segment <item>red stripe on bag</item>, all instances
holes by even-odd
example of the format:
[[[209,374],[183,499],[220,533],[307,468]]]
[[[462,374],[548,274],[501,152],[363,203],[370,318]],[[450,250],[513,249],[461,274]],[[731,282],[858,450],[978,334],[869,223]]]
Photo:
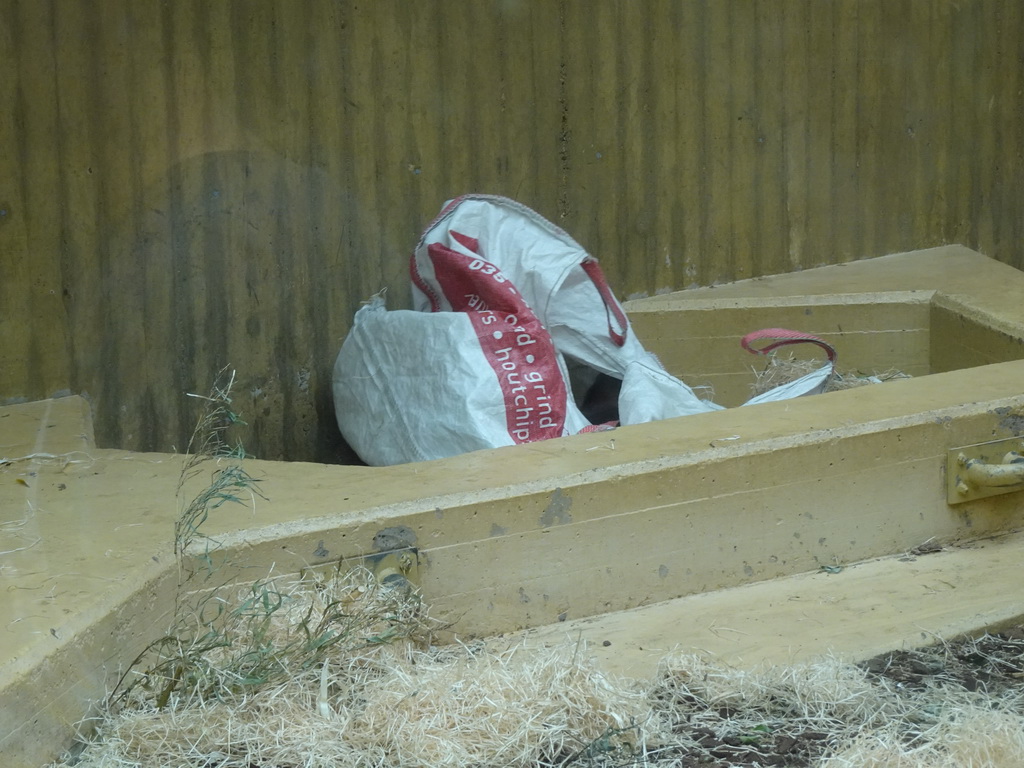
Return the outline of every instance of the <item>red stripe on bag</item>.
[[[464,234],[454,230],[450,230],[449,233],[452,238],[453,239],[474,253],[480,255],[481,253],[480,247],[478,239]]]
[[[803,343],[814,343],[826,351],[829,361],[834,363],[836,359],[836,351],[830,344],[817,336],[787,329],[775,328],[769,328],[752,332],[743,337],[740,342],[743,349],[754,354],[766,354],[782,346]],[[752,342],[766,339],[775,341],[763,347],[757,348],[751,346]]]
[[[413,284],[427,297],[430,304],[430,312],[437,312],[441,310],[439,298],[436,293],[426,280],[420,274],[418,268],[415,253],[410,260],[410,277]]]
[[[508,434],[516,444],[562,436],[564,429],[567,390],[557,363],[557,353],[548,332],[514,287],[495,265],[482,259],[465,256],[438,243],[428,245],[428,252],[434,267],[436,280],[453,311],[464,312],[470,319],[485,357],[497,376],[504,403]]]
[[[624,345],[628,331],[628,320],[621,306],[612,293],[610,288],[596,259],[589,257],[581,261],[581,266],[597,289],[605,306],[609,337],[615,345],[620,347]],[[620,331],[613,328],[612,321],[613,317],[618,324]]]
[[[535,317],[515,287],[496,265],[482,258],[464,255],[440,243],[430,243],[428,247],[428,254],[434,267],[434,277],[444,298],[453,311],[484,310],[491,309],[523,314],[522,310]]]

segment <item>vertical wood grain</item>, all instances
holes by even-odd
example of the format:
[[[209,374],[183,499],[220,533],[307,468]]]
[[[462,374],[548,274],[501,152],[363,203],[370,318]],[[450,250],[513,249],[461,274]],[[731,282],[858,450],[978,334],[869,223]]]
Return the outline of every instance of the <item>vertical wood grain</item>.
[[[350,460],[333,421],[330,367],[360,301],[385,288],[393,308],[408,303],[408,257],[421,229],[449,197],[476,190],[513,196],[565,228],[598,257],[620,296],[641,295],[958,241],[1021,268],[1024,225],[1024,6],[1007,0],[784,0],[756,3],[733,0],[502,0],[492,3],[325,0],[224,2],[139,0],[0,0],[0,46],[6,73],[0,81],[0,399],[45,397],[60,391],[85,392],[93,401],[100,444],[151,450],[183,449],[196,413],[188,392],[204,392],[224,364],[239,370],[236,406],[250,423],[249,449],[265,458]]]
[[[0,351],[0,374],[11,397],[24,397],[41,390],[48,394],[68,388],[74,370],[69,351],[69,332],[67,312],[67,286],[62,281],[63,243],[61,194],[63,190],[61,164],[56,161],[59,112],[55,92],[55,51],[52,45],[52,14],[46,4],[16,3],[0,19],[0,52],[7,73],[0,80],[0,201]]]

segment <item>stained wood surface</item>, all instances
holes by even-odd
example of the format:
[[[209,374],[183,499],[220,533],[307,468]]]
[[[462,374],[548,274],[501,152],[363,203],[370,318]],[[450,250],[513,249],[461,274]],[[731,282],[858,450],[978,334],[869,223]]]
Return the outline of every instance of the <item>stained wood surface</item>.
[[[100,445],[150,450],[183,449],[195,415],[186,392],[204,392],[224,364],[240,372],[235,405],[252,426],[248,448],[260,457],[334,461],[349,458],[336,431],[330,392],[330,367],[360,301],[383,288],[396,308],[408,302],[407,258],[420,232],[447,198],[477,190],[513,196],[561,225],[601,260],[616,291],[625,298],[959,241],[1020,268],[1024,202],[1020,183],[1024,145],[1024,5],[1009,0],[700,2],[546,0],[493,2],[309,1],[0,0],[0,324],[0,402],[70,391],[90,397]]]

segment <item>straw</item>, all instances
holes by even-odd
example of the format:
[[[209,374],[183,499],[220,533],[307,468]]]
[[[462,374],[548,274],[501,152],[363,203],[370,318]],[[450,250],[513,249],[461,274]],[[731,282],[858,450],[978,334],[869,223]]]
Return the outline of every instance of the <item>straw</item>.
[[[774,354],[769,354],[764,368],[760,370],[754,369],[755,380],[751,387],[753,396],[759,395],[777,387],[795,380],[821,367],[821,361],[803,360]],[[899,379],[911,378],[909,375],[895,369],[890,369],[882,372],[865,373],[857,371],[836,371],[830,379],[825,391],[844,390]]]

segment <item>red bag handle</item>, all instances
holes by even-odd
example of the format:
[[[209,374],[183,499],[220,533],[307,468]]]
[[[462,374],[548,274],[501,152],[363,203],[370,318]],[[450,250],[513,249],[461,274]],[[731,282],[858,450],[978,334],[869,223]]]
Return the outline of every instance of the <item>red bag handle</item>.
[[[608,333],[610,338],[616,346],[621,347],[625,344],[629,326],[628,321],[623,309],[612,293],[596,259],[589,257],[581,261],[581,267],[595,285],[604,303],[608,325]],[[618,325],[620,330],[616,330],[613,326],[613,316]]]
[[[829,343],[818,337],[813,335],[791,330],[778,328],[769,328],[752,332],[742,337],[740,344],[746,350],[754,354],[766,354],[782,346],[804,343],[813,343],[825,350],[831,363],[836,361],[836,351]],[[773,343],[757,348],[751,346],[752,342],[766,340],[773,340]]]

